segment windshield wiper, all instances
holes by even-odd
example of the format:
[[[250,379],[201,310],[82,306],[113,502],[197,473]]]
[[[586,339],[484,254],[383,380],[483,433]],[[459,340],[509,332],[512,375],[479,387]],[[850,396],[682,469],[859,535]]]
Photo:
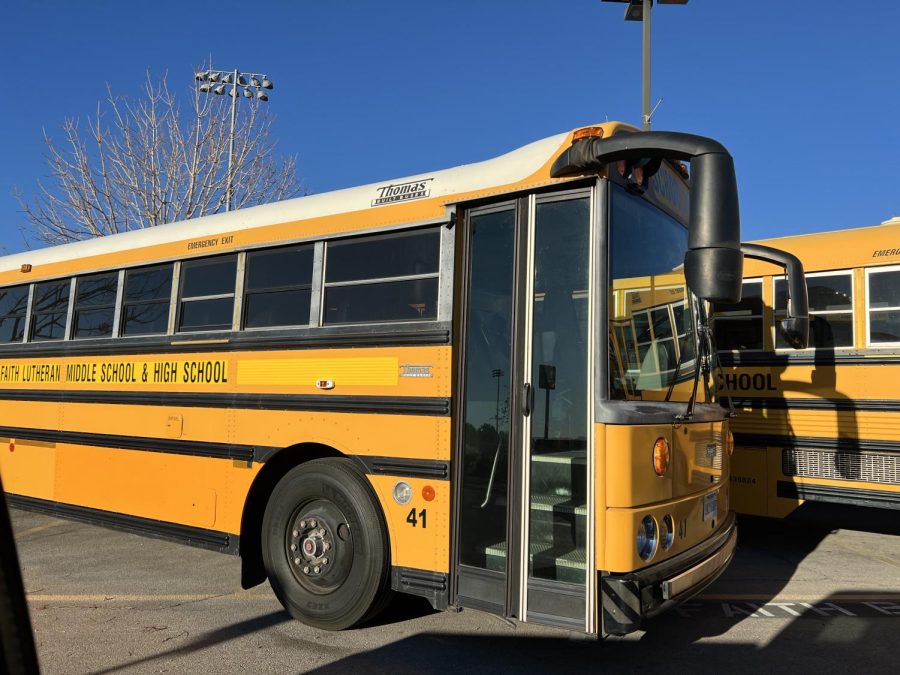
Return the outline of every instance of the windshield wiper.
[[[702,370],[704,377],[704,385],[708,401],[710,397],[710,391],[708,377],[710,370],[710,358],[712,351],[712,338],[707,316],[703,304],[696,296],[692,296],[691,309],[691,314],[696,334],[695,343],[697,365],[695,369],[691,393],[684,413],[675,417],[676,422],[682,422],[689,421],[693,417],[697,391]],[[666,396],[667,401],[674,386],[674,379]]]

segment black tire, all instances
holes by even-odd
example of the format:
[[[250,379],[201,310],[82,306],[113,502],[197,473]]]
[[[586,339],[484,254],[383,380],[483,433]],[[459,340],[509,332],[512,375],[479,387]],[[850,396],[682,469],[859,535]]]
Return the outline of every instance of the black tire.
[[[342,630],[367,620],[384,607],[390,596],[390,553],[388,536],[376,495],[363,474],[346,459],[325,458],[310,461],[289,471],[278,483],[269,499],[263,519],[262,550],[264,564],[274,593],[291,616],[309,625],[328,630]]]

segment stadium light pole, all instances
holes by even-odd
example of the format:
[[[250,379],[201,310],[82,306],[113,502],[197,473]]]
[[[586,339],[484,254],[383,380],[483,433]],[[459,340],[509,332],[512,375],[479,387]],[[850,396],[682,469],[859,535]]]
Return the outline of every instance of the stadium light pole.
[[[601,0],[601,2],[612,2],[627,3],[624,19],[628,21],[639,21],[643,22],[642,31],[642,125],[644,130],[650,130],[651,126],[651,72],[650,68],[651,60],[651,17],[653,0]],[[682,5],[687,4],[688,0],[656,0],[661,4],[677,4]]]
[[[232,168],[235,134],[236,111],[238,96],[238,87],[242,88],[242,97],[250,99],[255,98],[263,102],[268,101],[268,95],[265,90],[273,90],[273,84],[266,74],[252,73],[245,73],[235,69],[231,71],[209,69],[195,73],[195,80],[201,93],[223,95],[230,85],[229,95],[232,97],[226,189],[226,212],[231,211],[233,192],[233,177]]]

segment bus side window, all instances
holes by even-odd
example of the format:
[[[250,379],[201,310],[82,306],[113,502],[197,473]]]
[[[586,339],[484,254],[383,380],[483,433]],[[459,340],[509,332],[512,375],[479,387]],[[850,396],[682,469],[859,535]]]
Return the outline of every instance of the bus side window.
[[[21,342],[24,337],[25,321],[26,317],[29,285],[22,285],[0,289],[0,343]]]
[[[125,270],[125,275],[121,334],[129,336],[134,335],[166,334],[168,327],[174,266],[170,263],[165,265]]]
[[[871,269],[867,271],[867,326],[868,344],[875,346],[895,346],[900,344],[900,268],[893,267],[886,269]]]
[[[742,350],[762,350],[764,345],[763,336],[764,332],[763,319],[762,280],[749,280],[742,284],[742,300],[738,303],[732,304],[716,303],[713,307],[713,330],[717,348],[721,351]]]
[[[808,291],[811,326],[809,347],[819,349],[850,347],[854,345],[853,312],[853,286],[851,271],[816,273],[807,274],[806,280]],[[784,278],[775,278],[774,285],[775,298],[774,307],[774,317],[776,323],[786,317],[787,285]],[[777,350],[790,348],[779,331],[776,330],[775,345]]]
[[[73,318],[74,327],[72,334],[73,339],[82,338],[112,337],[113,325],[117,294],[118,272],[111,272],[78,277],[76,281],[75,302]]]
[[[333,324],[433,320],[437,315],[440,239],[440,229],[431,229],[371,236],[327,242],[325,270],[324,324]]]
[[[304,326],[309,325],[313,266],[313,245],[303,245],[248,252],[246,260],[246,280],[244,290],[244,328],[254,328],[285,326]]]
[[[182,265],[178,330],[182,332],[228,330],[232,329],[237,265],[237,256],[232,254],[222,256],[186,261]]]
[[[30,340],[39,341],[64,340],[65,336],[67,313],[71,283],[71,279],[65,279],[39,283],[35,285],[30,333]]]

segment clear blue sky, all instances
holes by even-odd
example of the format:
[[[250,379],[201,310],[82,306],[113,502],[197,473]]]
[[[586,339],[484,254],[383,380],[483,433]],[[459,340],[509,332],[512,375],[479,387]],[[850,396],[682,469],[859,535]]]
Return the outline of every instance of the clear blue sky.
[[[275,132],[283,151],[299,155],[299,175],[311,191],[319,192],[486,159],[537,139],[592,122],[618,119],[640,124],[641,24],[622,21],[624,5],[588,0],[530,0],[267,2],[71,1],[6,0],[0,9],[0,47],[4,76],[0,186],[0,242],[10,253],[24,248],[19,229],[25,222],[12,193],[15,185],[29,194],[46,174],[42,128],[59,137],[63,118],[92,116],[108,82],[118,94],[136,94],[146,70],[168,72],[170,84],[191,87],[193,68],[212,54],[216,67],[268,72],[277,86],[269,103],[278,117]],[[896,47],[900,18],[899,3],[691,0],[687,6],[656,6],[653,16],[653,99],[665,98],[654,119],[654,128],[699,133],[722,140],[736,158],[745,239],[871,225],[900,214],[900,50]]]

